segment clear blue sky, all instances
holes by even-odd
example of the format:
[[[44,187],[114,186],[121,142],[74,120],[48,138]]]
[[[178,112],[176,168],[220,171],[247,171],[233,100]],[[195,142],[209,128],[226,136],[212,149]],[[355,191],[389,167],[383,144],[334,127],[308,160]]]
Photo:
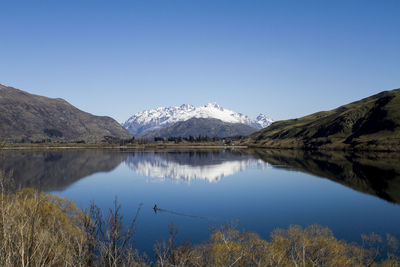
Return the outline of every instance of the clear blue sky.
[[[308,1],[202,0],[82,1],[24,1],[0,1],[0,83],[45,96],[63,98],[79,108],[97,115],[108,115],[122,122],[134,113],[150,108],[187,103],[197,105],[216,102],[225,107],[255,117],[260,111],[276,119],[294,118],[321,110],[327,110],[381,91],[400,87],[400,0],[373,1],[361,0]]]

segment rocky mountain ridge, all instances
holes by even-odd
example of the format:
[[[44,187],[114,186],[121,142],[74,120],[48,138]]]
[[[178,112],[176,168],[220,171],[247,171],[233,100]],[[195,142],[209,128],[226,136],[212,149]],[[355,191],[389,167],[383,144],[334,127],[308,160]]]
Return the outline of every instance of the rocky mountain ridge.
[[[135,114],[128,119],[122,126],[132,133],[135,134],[142,134],[144,133],[162,129],[178,122],[186,121],[192,118],[217,119],[229,123],[238,123],[245,124],[256,129],[261,129],[270,125],[274,121],[266,115],[261,114],[254,120],[243,114],[227,109],[226,109],[215,103],[209,103],[203,106],[197,107],[187,104],[180,105],[182,106],[161,107],[154,109],[146,110]]]
[[[165,138],[172,137],[185,137],[187,138],[191,136],[195,137],[202,136],[206,136],[211,138],[216,137],[223,138],[227,137],[240,136],[247,136],[257,131],[257,129],[243,123],[231,123],[225,122],[221,120],[213,118],[192,118],[185,121],[180,121],[161,129],[148,132],[140,134],[139,136],[150,139],[157,137]]]

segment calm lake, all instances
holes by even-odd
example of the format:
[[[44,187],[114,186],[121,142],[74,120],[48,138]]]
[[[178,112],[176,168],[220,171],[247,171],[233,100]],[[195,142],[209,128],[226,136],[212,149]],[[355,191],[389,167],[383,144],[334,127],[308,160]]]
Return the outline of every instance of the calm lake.
[[[364,154],[360,155],[339,153],[323,154],[286,151],[239,150],[147,151],[82,150],[78,151],[5,151],[0,154],[0,169],[12,172],[16,184],[25,187],[32,187],[71,199],[81,208],[88,207],[93,200],[105,213],[112,206],[115,197],[122,206],[122,212],[127,223],[134,216],[139,205],[143,204],[137,223],[136,246],[151,255],[154,241],[168,238],[170,222],[179,229],[179,241],[192,240],[194,244],[207,240],[212,227],[231,222],[238,222],[238,228],[259,233],[263,238],[268,238],[271,231],[278,227],[285,228],[292,224],[305,225],[317,223],[330,228],[338,238],[359,242],[361,233],[389,233],[400,239],[400,158],[398,154]],[[156,214],[153,209],[155,203],[160,209]]]

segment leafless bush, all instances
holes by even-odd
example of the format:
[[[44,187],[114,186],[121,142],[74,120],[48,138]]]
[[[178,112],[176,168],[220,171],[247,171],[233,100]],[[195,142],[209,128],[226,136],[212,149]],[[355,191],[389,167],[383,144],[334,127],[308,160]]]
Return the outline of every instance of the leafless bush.
[[[70,200],[38,192],[32,189],[24,189],[12,192],[6,190],[11,174],[0,173],[0,266],[130,266],[141,267],[150,265],[147,259],[133,247],[133,240],[136,229],[136,223],[141,208],[141,204],[128,228],[124,226],[119,203],[115,200],[113,207],[104,215],[94,203],[85,211],[80,210]],[[303,229],[299,226],[291,226],[287,229],[278,229],[272,232],[270,241],[260,238],[256,233],[240,232],[232,224],[223,226],[214,230],[208,242],[194,246],[189,242],[178,245],[176,239],[178,232],[171,223],[169,240],[156,243],[154,249],[156,266],[168,267],[225,266],[381,266],[400,266],[400,260],[398,250],[398,241],[392,236],[388,235],[384,238],[376,234],[362,235],[362,244],[352,244],[336,239],[328,228],[313,224]]]
[[[113,209],[109,209],[107,216],[103,216],[99,208],[92,204],[87,213],[87,217],[89,221],[85,223],[85,231],[87,235],[88,245],[87,244],[89,255],[98,255],[97,260],[93,260],[94,256],[91,256],[88,264],[93,262],[99,266],[144,266],[146,265],[144,257],[139,255],[138,251],[132,247],[132,240],[136,230],[136,222],[142,205],[139,205],[136,214],[128,228],[123,226],[123,218],[120,212],[121,207],[115,198]]]
[[[202,258],[203,255],[196,249],[192,246],[191,242],[186,242],[182,245],[178,246],[176,242],[176,238],[178,233],[178,230],[174,228],[172,222],[169,226],[169,232],[170,236],[168,241],[157,242],[154,247],[156,266],[168,267],[173,266],[179,267],[194,266],[204,266],[204,262]]]
[[[130,227],[124,228],[122,224],[122,217],[120,213],[120,207],[116,201],[114,207],[109,212],[109,216],[104,219],[98,207],[93,204],[86,213],[80,210],[69,200],[52,195],[47,195],[31,189],[23,189],[13,193],[6,191],[6,181],[4,173],[0,173],[0,266],[147,266],[146,262],[132,246],[131,240],[135,231],[135,226],[140,207]]]
[[[226,225],[213,231],[209,242],[198,246],[189,246],[185,244],[179,247],[175,243],[176,232],[172,232],[171,237],[168,242],[158,243],[155,248],[157,266],[272,266],[389,266],[400,266],[400,260],[397,253],[397,240],[391,236],[387,236],[385,243],[380,236],[374,234],[363,237],[364,245],[351,244],[336,239],[328,228],[317,225],[311,225],[304,229],[299,226],[291,226],[287,229],[277,229],[271,235],[271,241],[264,240],[254,233],[240,232],[230,225]],[[387,255],[382,254],[386,251]]]

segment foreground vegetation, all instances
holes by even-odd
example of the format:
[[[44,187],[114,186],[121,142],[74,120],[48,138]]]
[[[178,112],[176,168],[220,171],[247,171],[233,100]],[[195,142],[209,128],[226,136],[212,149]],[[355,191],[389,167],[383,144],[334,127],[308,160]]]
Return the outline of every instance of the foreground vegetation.
[[[135,218],[130,227],[123,227],[118,203],[105,217],[95,205],[84,211],[77,208],[74,203],[69,200],[52,195],[47,195],[31,189],[23,189],[13,193],[5,193],[4,183],[1,183],[2,191],[0,201],[0,266],[148,266],[132,246],[131,240],[134,234]]]
[[[279,229],[272,232],[270,240],[264,240],[254,233],[237,231],[234,227],[227,225],[214,230],[207,242],[199,245],[193,245],[188,242],[179,246],[175,241],[177,232],[171,225],[169,240],[155,244],[153,261],[132,247],[136,221],[140,211],[140,206],[130,226],[123,226],[119,205],[115,202],[114,208],[109,210],[106,216],[94,205],[84,211],[77,208],[73,202],[63,198],[38,192],[32,189],[24,189],[11,193],[6,193],[5,183],[1,183],[0,214],[0,266],[7,266],[400,266],[400,259],[397,251],[398,243],[396,239],[389,235],[383,238],[375,234],[362,237],[362,244],[351,244],[335,238],[329,229],[318,225],[312,225],[303,229],[299,226],[290,226],[287,230]]]

